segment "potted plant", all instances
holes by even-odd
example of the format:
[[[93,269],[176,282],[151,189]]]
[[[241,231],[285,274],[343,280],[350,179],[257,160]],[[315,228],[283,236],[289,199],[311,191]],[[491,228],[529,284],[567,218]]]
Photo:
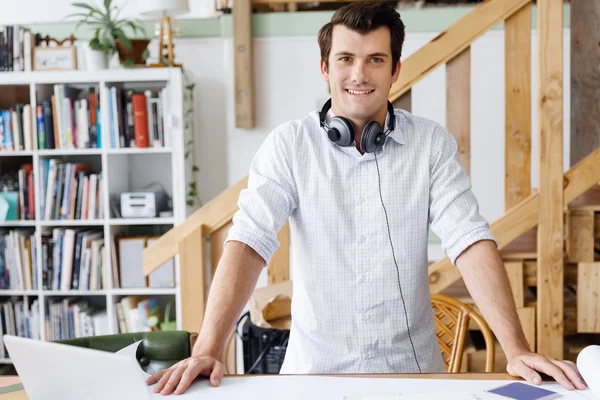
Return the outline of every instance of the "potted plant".
[[[68,16],[71,17],[79,17],[80,20],[76,26],[76,29],[83,24],[89,25],[94,31],[94,37],[89,41],[90,55],[99,52],[103,53],[105,59],[112,57],[117,53],[119,54],[120,63],[127,67],[135,65],[144,65],[149,53],[147,49],[150,40],[143,38],[129,38],[125,32],[128,29],[132,31],[135,36],[141,33],[145,36],[145,32],[139,21],[123,18],[119,18],[120,8],[112,5],[112,0],[103,0],[103,7],[97,7],[93,4],[81,3],[83,2],[72,3],[73,7],[77,8],[81,11]]]

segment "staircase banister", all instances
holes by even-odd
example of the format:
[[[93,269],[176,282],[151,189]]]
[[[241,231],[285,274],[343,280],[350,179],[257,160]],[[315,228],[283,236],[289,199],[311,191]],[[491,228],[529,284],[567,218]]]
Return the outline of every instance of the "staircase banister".
[[[143,256],[143,272],[146,277],[148,275],[177,254],[179,246],[188,236],[196,231],[199,227],[204,226],[204,232],[208,235],[222,227],[230,221],[238,208],[237,203],[241,191],[247,187],[248,179],[249,178],[245,177],[232,186],[228,188],[192,214],[180,225],[173,228],[163,235],[152,245],[144,249]]]
[[[539,195],[536,191],[509,210],[506,214],[490,225],[490,230],[498,242],[498,248],[501,249],[539,223]],[[564,174],[564,182],[563,187],[565,204],[569,204],[587,191],[600,181],[600,148],[597,149],[579,162]],[[460,274],[457,268],[452,265],[448,257],[431,264],[428,271],[431,292],[438,293],[445,289],[460,278]]]
[[[391,88],[389,98],[392,103],[402,95],[412,88],[412,86],[439,66],[449,61],[469,46],[479,37],[532,1],[530,0],[484,0],[468,13],[425,45],[402,61],[399,79]]]

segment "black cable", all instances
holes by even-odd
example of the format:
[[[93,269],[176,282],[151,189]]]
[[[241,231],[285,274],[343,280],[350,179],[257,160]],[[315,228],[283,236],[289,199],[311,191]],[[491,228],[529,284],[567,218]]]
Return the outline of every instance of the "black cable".
[[[385,215],[389,239],[393,257],[397,273],[397,277],[398,285],[400,292],[401,299],[403,304],[404,311],[407,327],[408,336],[410,341],[413,352],[414,357],[418,368],[419,373],[422,373],[417,357],[415,348],[412,340],[405,302],[403,296],[400,280],[399,268],[396,259],[392,240],[387,212],[383,201],[381,187],[381,180],[379,168],[377,159],[376,150],[374,153],[377,170],[378,177],[379,193],[381,202]]]

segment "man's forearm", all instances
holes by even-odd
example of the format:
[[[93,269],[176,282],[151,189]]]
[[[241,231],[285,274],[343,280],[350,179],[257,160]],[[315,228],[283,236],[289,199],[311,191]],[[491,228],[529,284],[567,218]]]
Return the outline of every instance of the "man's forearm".
[[[495,247],[494,243],[490,241],[480,241],[471,246],[458,258],[456,262],[468,290],[482,314],[494,332],[507,357],[515,355],[529,350],[516,310],[507,274],[502,260]]]
[[[247,303],[256,285],[257,280],[264,265],[264,260],[250,247],[243,243],[235,241],[230,241],[226,245],[214,276],[209,293],[204,320],[197,340],[192,355],[211,355],[217,359],[222,350],[229,334],[233,328],[238,317]]]

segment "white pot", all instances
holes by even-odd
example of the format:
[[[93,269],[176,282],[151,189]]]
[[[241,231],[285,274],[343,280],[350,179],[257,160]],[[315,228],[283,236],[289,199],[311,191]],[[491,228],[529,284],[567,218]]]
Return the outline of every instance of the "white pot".
[[[108,68],[108,60],[107,55],[103,52],[98,50],[94,50],[87,47],[85,51],[86,57],[86,64],[87,70],[102,70]]]

